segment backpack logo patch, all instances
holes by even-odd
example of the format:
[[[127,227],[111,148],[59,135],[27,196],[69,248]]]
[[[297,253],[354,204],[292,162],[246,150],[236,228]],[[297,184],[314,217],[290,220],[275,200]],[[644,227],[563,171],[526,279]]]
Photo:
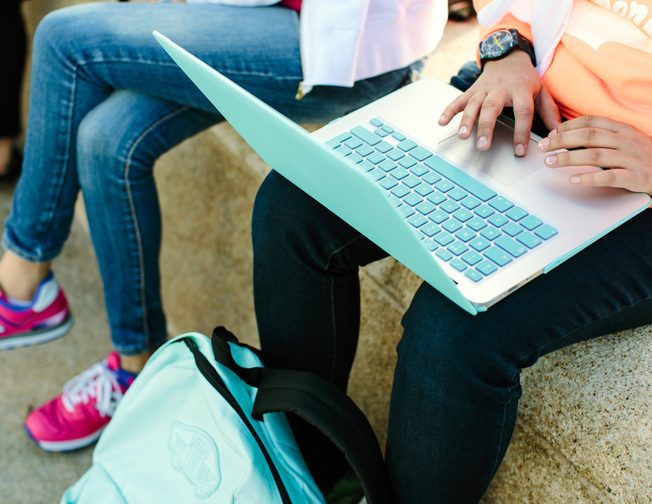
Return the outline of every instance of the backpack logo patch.
[[[174,469],[182,473],[190,484],[194,486],[196,496],[201,499],[207,498],[217,490],[221,479],[221,475],[218,449],[210,435],[201,429],[175,421],[172,427],[169,442],[172,464]]]

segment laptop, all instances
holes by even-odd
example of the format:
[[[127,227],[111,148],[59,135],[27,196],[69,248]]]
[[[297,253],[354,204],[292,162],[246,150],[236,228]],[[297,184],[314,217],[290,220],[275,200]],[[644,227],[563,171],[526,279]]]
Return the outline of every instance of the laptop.
[[[568,177],[592,168],[574,167],[551,170],[546,168],[537,145],[540,138],[533,134],[526,158],[517,158],[513,154],[511,126],[505,122],[498,123],[490,151],[482,153],[475,149],[473,140],[460,140],[456,134],[460,118],[443,128],[436,124],[444,108],[461,92],[434,79],[422,79],[309,133],[158,32],[154,32],[157,41],[260,157],[275,170],[306,192],[466,311],[474,315],[485,310],[532,279],[551,270],[650,205],[650,196],[612,188],[589,188],[570,186]]]

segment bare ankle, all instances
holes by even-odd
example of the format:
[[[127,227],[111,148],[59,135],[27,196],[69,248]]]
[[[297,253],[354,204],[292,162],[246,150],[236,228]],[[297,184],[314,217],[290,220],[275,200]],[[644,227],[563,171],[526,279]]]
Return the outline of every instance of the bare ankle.
[[[140,372],[144,367],[151,354],[149,351],[147,351],[142,353],[134,355],[126,355],[120,354],[120,367],[125,370],[132,373],[136,374]]]
[[[7,251],[0,260],[0,285],[5,293],[9,296],[18,300],[28,301],[32,300],[40,283],[46,276],[50,269],[50,262],[40,263],[29,262],[23,259],[11,252]]]

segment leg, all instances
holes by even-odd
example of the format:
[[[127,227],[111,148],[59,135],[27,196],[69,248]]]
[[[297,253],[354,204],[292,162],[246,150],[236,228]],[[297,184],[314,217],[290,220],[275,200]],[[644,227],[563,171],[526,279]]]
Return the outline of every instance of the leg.
[[[398,359],[392,394],[388,435],[387,460],[399,502],[477,502],[485,491],[504,455],[511,438],[521,391],[519,378],[521,369],[533,365],[541,356],[576,342],[652,322],[652,293],[649,280],[652,276],[651,246],[652,230],[649,212],[644,212],[553,271],[534,280],[482,314],[472,318],[426,284],[421,286],[403,320],[405,332],[398,348]]]

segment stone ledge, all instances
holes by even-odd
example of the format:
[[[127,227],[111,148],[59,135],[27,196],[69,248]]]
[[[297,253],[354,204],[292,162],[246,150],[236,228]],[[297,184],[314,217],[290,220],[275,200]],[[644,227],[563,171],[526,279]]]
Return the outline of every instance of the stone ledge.
[[[523,396],[516,434],[505,461],[483,502],[652,502],[652,456],[652,375],[651,327],[645,327],[575,345],[547,357],[523,373]],[[215,323],[227,325],[251,343],[256,343],[251,280],[250,214],[256,190],[268,169],[228,125],[221,125],[185,143],[162,158],[156,171],[164,217],[164,242],[162,254],[163,290],[172,333],[193,329],[209,331]],[[396,345],[401,333],[400,320],[420,280],[390,258],[362,270],[362,323],[359,350],[352,375],[351,394],[366,413],[383,444]],[[178,175],[179,166],[183,166],[184,176]]]

